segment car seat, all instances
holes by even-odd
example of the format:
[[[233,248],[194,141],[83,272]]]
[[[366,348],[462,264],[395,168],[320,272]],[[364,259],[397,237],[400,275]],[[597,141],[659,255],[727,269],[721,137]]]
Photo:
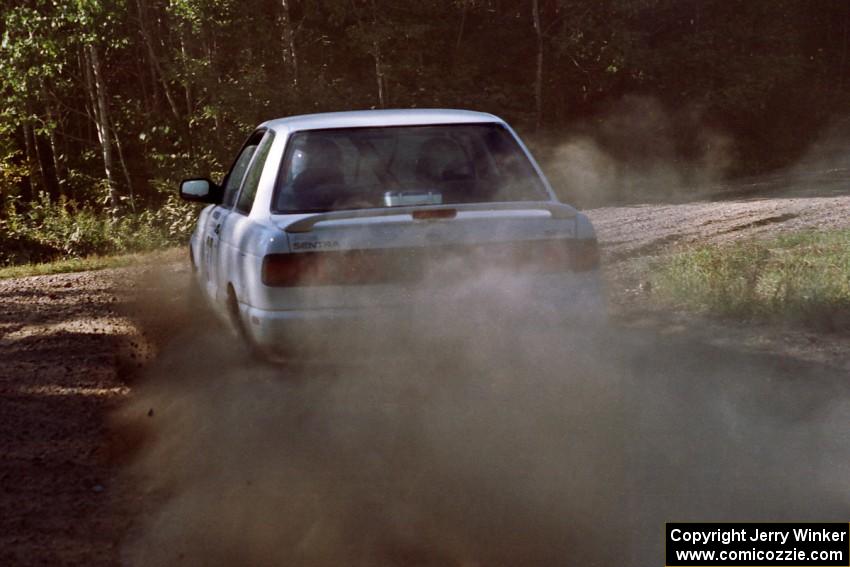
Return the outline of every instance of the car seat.
[[[291,188],[294,193],[310,190],[317,187],[343,184],[345,179],[341,166],[343,159],[343,155],[338,145],[332,140],[322,137],[307,135],[307,139],[301,147],[295,149],[290,167],[293,177]]]
[[[418,181],[423,184],[440,185],[446,181],[462,180],[471,178],[471,169],[465,153],[461,146],[454,140],[444,137],[435,137],[426,140],[421,144],[415,166],[415,175]]]

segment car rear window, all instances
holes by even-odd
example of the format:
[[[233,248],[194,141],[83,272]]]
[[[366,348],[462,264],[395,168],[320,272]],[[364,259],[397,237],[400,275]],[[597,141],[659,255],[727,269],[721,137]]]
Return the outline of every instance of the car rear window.
[[[458,204],[462,203],[548,200],[549,196],[540,178],[512,134],[500,124],[454,124],[442,125],[314,130],[295,133],[290,138],[278,177],[272,207],[274,213],[319,212],[323,211],[425,204]]]

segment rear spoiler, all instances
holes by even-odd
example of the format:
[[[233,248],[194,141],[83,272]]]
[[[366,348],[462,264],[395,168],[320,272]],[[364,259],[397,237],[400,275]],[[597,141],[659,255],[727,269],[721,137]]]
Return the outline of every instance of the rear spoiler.
[[[435,211],[455,211],[459,212],[478,211],[502,211],[543,210],[548,211],[553,219],[570,219],[576,217],[576,210],[568,205],[556,202],[535,201],[529,202],[474,203],[451,205],[422,205],[349,210],[328,212],[312,214],[295,221],[283,228],[288,233],[303,233],[310,232],[316,223],[328,221],[413,214],[414,212]]]

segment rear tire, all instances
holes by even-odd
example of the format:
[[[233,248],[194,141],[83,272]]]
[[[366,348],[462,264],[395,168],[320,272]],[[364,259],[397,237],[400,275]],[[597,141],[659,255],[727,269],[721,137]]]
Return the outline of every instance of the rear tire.
[[[206,313],[207,305],[202,295],[202,291],[198,279],[197,270],[193,263],[189,277],[186,293],[186,304],[190,314],[202,313]]]
[[[197,267],[190,257],[191,268],[186,287],[185,307],[189,316],[188,321],[192,322],[192,326],[206,326],[215,322],[215,318],[211,308],[205,296],[201,285],[198,279],[198,272]]]
[[[228,285],[227,292],[227,307],[230,319],[234,329],[245,347],[250,357],[255,360],[266,363],[271,362],[268,355],[254,340],[247,328],[240,312],[237,298],[232,285]]]

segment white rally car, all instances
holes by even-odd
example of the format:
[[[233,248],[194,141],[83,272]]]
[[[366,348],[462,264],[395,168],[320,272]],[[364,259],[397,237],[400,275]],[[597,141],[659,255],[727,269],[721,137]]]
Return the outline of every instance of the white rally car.
[[[438,297],[442,306],[452,302],[451,292],[432,293],[435,273],[442,282],[447,272],[500,270],[527,279],[522,289],[550,314],[562,314],[564,318],[605,312],[599,277],[599,258],[594,229],[585,215],[558,201],[536,162],[511,128],[501,119],[490,114],[455,110],[376,110],[298,116],[264,122],[249,136],[220,186],[205,178],[184,180],[179,191],[184,199],[206,203],[191,239],[191,258],[196,286],[218,313],[229,319],[253,348],[265,354],[288,351],[299,339],[299,330],[307,327],[332,330],[372,322],[378,312],[398,312]]]

